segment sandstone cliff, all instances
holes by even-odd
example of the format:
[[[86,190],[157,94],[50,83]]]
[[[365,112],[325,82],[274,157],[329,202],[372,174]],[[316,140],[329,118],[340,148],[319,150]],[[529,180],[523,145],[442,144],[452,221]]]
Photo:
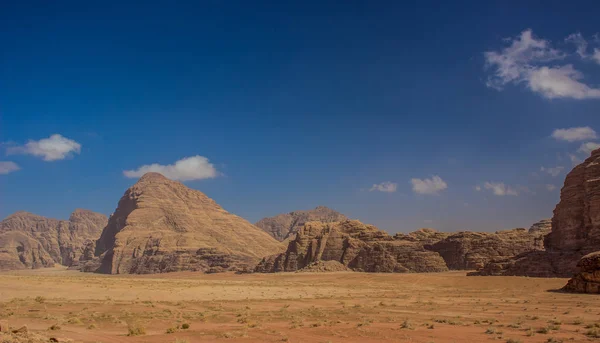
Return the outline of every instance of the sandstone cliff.
[[[314,209],[305,211],[296,211],[262,219],[255,224],[257,226],[274,237],[276,239],[281,241],[294,239],[296,233],[306,222],[315,221],[328,223],[329,222],[343,221],[348,219],[343,214],[323,206],[319,206]]]
[[[525,252],[543,250],[543,238],[544,230],[539,230],[532,232],[525,229],[517,229],[498,231],[494,233],[480,232],[470,232],[466,231],[453,234],[435,243],[425,245],[426,249],[437,252],[444,258],[449,269],[456,270],[472,270],[481,268],[490,260],[515,256]]]
[[[544,239],[545,252],[535,252],[521,254],[511,259],[503,259],[490,262],[480,271],[472,275],[519,275],[549,277],[571,277],[576,271],[576,266],[581,257],[589,253],[600,250],[600,149],[592,152],[591,156],[572,170],[566,177],[564,185],[561,191],[560,201],[555,208],[551,224],[552,228],[550,233]]]
[[[48,218],[25,212],[18,212],[9,216],[0,223],[0,269],[14,269],[51,267],[55,263],[70,266],[77,262],[84,252],[86,245],[98,238],[107,221],[106,216],[91,211],[78,209],[73,212],[69,220],[59,220]]]
[[[136,273],[156,273],[189,270],[212,272],[231,270],[240,270],[252,266],[263,257],[283,250],[282,245],[265,232],[241,218],[229,213],[201,192],[187,188],[181,183],[172,181],[157,173],[147,173],[133,186],[125,192],[96,245],[95,255],[100,257],[101,265],[95,271],[103,273],[117,274]],[[86,264],[82,269],[88,271],[95,269]]]
[[[256,272],[298,271],[320,261],[336,261],[349,268],[356,271],[373,272],[431,272],[448,270],[443,260],[438,253],[425,250],[421,244],[401,239],[397,239],[371,225],[366,225],[354,219],[345,221],[328,223],[316,222],[308,222],[298,231],[295,239],[290,242],[286,252],[264,258],[256,268]]]

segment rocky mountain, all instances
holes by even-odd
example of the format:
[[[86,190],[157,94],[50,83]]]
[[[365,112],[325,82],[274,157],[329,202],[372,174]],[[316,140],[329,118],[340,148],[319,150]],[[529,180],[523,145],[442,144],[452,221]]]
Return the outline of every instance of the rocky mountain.
[[[99,260],[99,266],[92,261],[83,266],[83,270],[114,274],[138,273],[137,274],[170,272],[189,270],[209,272],[216,272],[230,270],[240,270],[255,265],[262,257],[282,251],[282,245],[265,232],[241,218],[226,211],[202,192],[188,188],[180,182],[172,181],[157,173],[147,173],[133,186],[125,192],[96,245],[95,254]]]
[[[344,215],[325,206],[319,206],[314,209],[303,211],[296,211],[262,219],[255,224],[258,227],[262,229],[279,241],[283,241],[287,239],[293,239],[300,228],[307,222],[315,221],[327,223],[348,220]]]
[[[560,201],[555,208],[551,224],[552,228],[550,232],[544,239],[545,252],[536,251],[521,254],[513,258],[496,260],[486,264],[484,268],[474,275],[520,275],[544,277],[571,277],[577,270],[577,264],[584,255],[600,250],[600,149],[596,149],[583,163],[576,166],[566,177],[564,185],[561,191]]]
[[[471,232],[465,231],[452,234],[436,243],[424,245],[426,249],[439,253],[444,259],[449,269],[456,270],[469,270],[480,269],[489,261],[499,258],[512,257],[525,252],[543,250],[543,239],[545,231],[540,229],[533,232],[518,227],[517,229],[498,231],[494,233],[482,232]]]
[[[50,267],[56,263],[68,266],[75,264],[83,254],[86,246],[97,239],[108,220],[104,215],[87,210],[77,209],[72,214],[68,220],[59,220],[48,218],[25,212],[17,212],[4,219],[0,224],[0,270],[7,269],[16,269]]]
[[[270,256],[263,259],[256,268],[256,272],[267,272],[298,271],[322,261],[337,261],[346,267],[355,271],[374,272],[431,272],[448,270],[444,261],[438,253],[426,250],[420,243],[402,239],[396,239],[385,232],[371,225],[367,225],[355,220],[348,220],[337,222],[326,223],[320,222],[308,222],[298,231],[296,236],[289,244],[287,250],[283,253]]]

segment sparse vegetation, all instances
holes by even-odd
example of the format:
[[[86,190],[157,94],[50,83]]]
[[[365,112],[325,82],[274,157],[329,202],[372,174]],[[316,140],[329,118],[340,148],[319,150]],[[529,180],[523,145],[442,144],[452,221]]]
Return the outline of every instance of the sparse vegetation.
[[[406,329],[413,330],[414,328],[410,321],[408,320],[404,320],[400,327],[403,329]]]
[[[134,323],[128,325],[128,336],[135,336],[144,335],[146,334],[146,330],[145,327],[141,326],[140,324]]]

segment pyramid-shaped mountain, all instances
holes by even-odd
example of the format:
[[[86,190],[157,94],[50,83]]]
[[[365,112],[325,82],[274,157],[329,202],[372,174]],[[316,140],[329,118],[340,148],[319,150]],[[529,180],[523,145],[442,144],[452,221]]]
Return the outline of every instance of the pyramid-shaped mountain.
[[[190,270],[194,271],[215,272],[250,268],[263,257],[283,250],[282,245],[269,235],[244,219],[228,212],[200,191],[191,189],[179,182],[172,181],[157,173],[147,173],[133,186],[125,192],[96,245],[95,255],[100,257],[100,266],[96,269],[84,268],[102,273],[117,274],[135,273],[140,274],[170,272]]]

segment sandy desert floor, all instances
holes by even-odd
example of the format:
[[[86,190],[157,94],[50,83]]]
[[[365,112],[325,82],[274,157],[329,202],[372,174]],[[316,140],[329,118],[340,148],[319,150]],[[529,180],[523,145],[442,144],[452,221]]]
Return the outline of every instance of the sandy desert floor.
[[[464,272],[421,274],[309,273],[253,274],[248,275],[184,273],[137,276],[117,276],[88,274],[56,268],[32,271],[6,272],[0,274],[0,323],[16,328],[26,324],[31,332],[60,340],[70,339],[76,342],[387,342],[575,342],[600,341],[600,296],[567,294],[554,291],[566,284],[566,279],[549,279],[514,277],[466,277]]]

